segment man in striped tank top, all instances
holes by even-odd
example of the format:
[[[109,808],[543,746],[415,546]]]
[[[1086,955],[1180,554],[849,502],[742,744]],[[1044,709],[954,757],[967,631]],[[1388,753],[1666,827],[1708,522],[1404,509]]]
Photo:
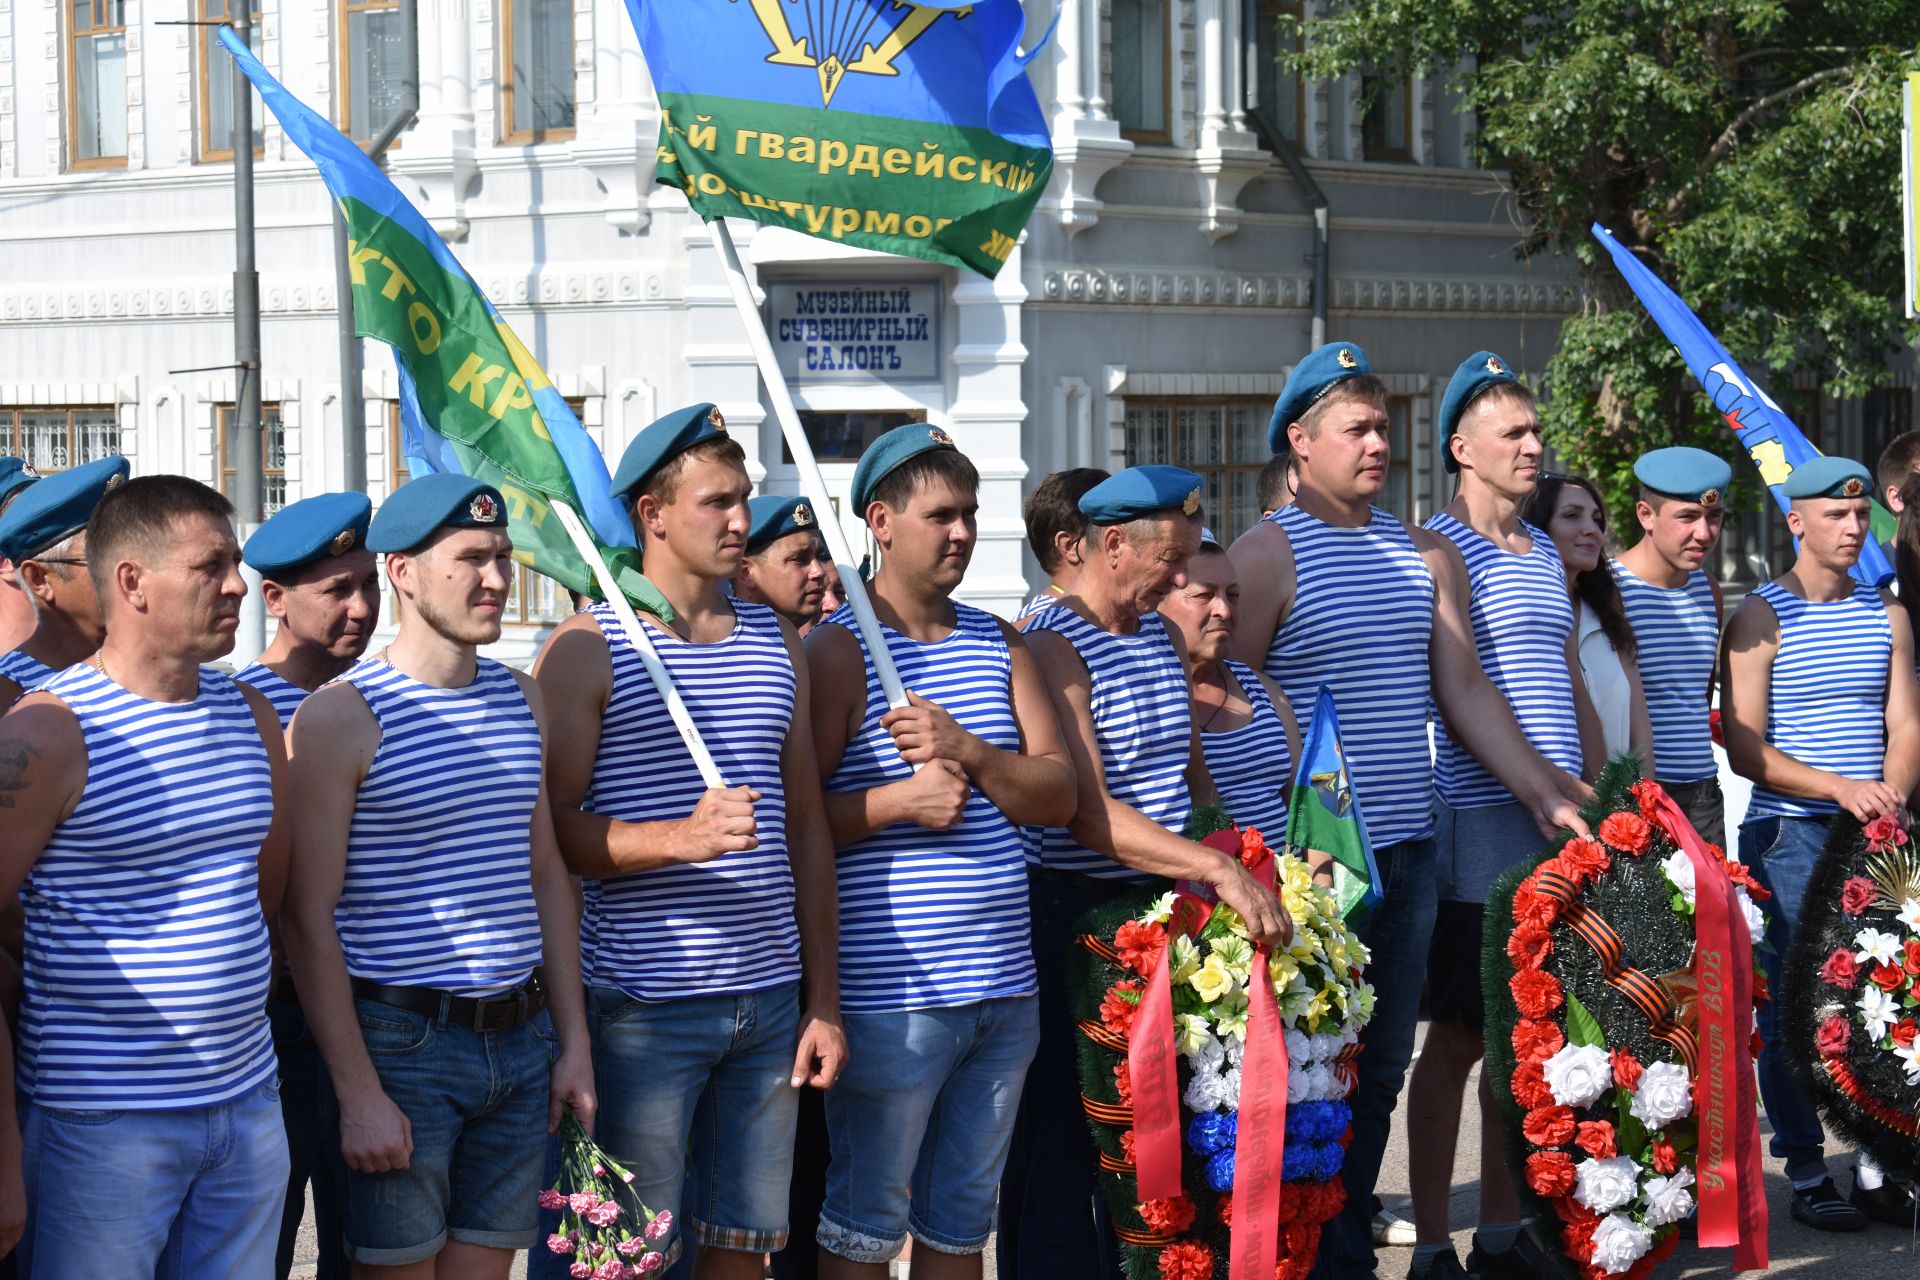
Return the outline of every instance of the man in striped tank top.
[[[1605,744],[1579,669],[1574,617],[1562,567],[1552,538],[1518,517],[1538,482],[1542,443],[1532,395],[1495,353],[1481,350],[1464,361],[1451,380],[1439,413],[1439,447],[1448,470],[1459,474],[1458,495],[1423,527],[1448,540],[1446,575],[1464,600],[1481,666],[1505,697],[1529,744],[1560,771],[1593,776],[1604,761]],[[1454,1254],[1448,1223],[1454,1159],[1463,1113],[1463,1090],[1483,1052],[1482,935],[1486,894],[1494,879],[1535,850],[1541,839],[1531,811],[1463,748],[1450,724],[1436,725],[1435,816],[1439,900],[1428,967],[1430,1029],[1408,1087],[1410,1175],[1417,1239],[1410,1277],[1531,1277],[1542,1261],[1506,1166],[1503,1125],[1484,1072],[1477,1092],[1480,1138],[1478,1229],[1464,1270]]]
[[[36,615],[35,630],[19,646],[0,655],[0,714],[22,695],[98,650],[105,631],[100,602],[87,567],[86,525],[101,497],[126,480],[131,471],[124,457],[101,459],[57,474],[31,488],[0,517],[0,556],[10,561]]]
[[[1035,614],[1072,592],[1082,569],[1082,557],[1087,525],[1077,506],[1081,497],[1095,485],[1108,478],[1108,471],[1084,466],[1047,475],[1025,501],[1023,513],[1027,542],[1042,572],[1048,576],[1048,585],[1023,604],[1017,622],[1023,629]]]
[[[370,500],[362,493],[333,493],[304,498],[277,511],[246,541],[242,559],[260,575],[264,608],[278,623],[274,639],[262,655],[236,673],[236,679],[259,690],[273,706],[284,730],[307,695],[342,674],[364,655],[379,621],[380,591],[377,561],[365,544],[372,509]],[[322,1116],[327,1089],[325,1069],[284,961],[276,970],[267,1008],[281,1071],[281,1099],[291,1163],[276,1260],[276,1275],[283,1280],[289,1274],[311,1183],[320,1280],[344,1280],[349,1271],[341,1239],[336,1128]]]
[[[558,744],[552,770],[561,843],[571,869],[586,880],[589,1010],[602,1107],[598,1140],[635,1173],[634,1191],[649,1207],[676,1215],[673,1248],[694,1241],[700,1280],[759,1279],[763,1255],[786,1243],[798,1089],[832,1085],[847,1055],[839,1012],[834,854],[823,816],[809,718],[809,681],[794,627],[765,606],[728,599],[722,587],[738,572],[750,523],[745,458],[714,405],[700,404],[668,414],[635,437],[615,472],[613,491],[633,512],[647,575],[677,613],[672,625],[643,622],[727,785],[708,790],[614,611],[601,604],[556,628],[535,667],[555,713]]]
[[[767,605],[797,629],[819,620],[826,581],[824,545],[809,500],[799,497],[764,495],[750,499],[750,525],[740,570],[733,583],[735,599]]]
[[[1230,551],[1243,591],[1235,657],[1274,677],[1295,707],[1311,707],[1324,683],[1335,698],[1356,791],[1360,792],[1385,899],[1359,926],[1379,1002],[1364,1037],[1353,1106],[1354,1134],[1343,1170],[1347,1205],[1322,1238],[1324,1273],[1343,1278],[1373,1275],[1373,1193],[1398,1095],[1409,1065],[1437,906],[1431,758],[1426,728],[1430,700],[1505,789],[1528,807],[1541,834],[1563,825],[1585,831],[1576,808],[1591,792],[1544,758],[1527,740],[1507,701],[1481,667],[1460,581],[1464,576],[1455,544],[1371,505],[1387,485],[1390,431],[1385,384],[1370,374],[1364,353],[1352,343],[1331,343],[1305,356],[1290,375],[1270,422],[1270,446],[1295,458],[1295,498],[1239,538]]]
[[[1723,645],[1726,680],[1721,703],[1727,753],[1734,770],[1755,784],[1739,833],[1739,855],[1773,895],[1764,906],[1769,988],[1778,993],[1790,939],[1832,815],[1843,810],[1862,823],[1900,813],[1920,777],[1920,687],[1913,677],[1913,640],[1905,612],[1892,597],[1849,576],[1870,531],[1870,476],[1849,458],[1822,457],[1796,467],[1784,485],[1792,506],[1786,519],[1800,546],[1792,569],[1751,593],[1729,620]],[[1860,1230],[1871,1217],[1912,1227],[1912,1200],[1903,1185],[1866,1186],[1858,1177],[1850,1202],[1840,1196],[1825,1166],[1822,1123],[1810,1097],[1798,1087],[1780,1036],[1776,1002],[1759,1009],[1761,1099],[1773,1128],[1771,1147],[1793,1184],[1791,1210],[1795,1219],[1823,1230]]]
[[[25,595],[12,562],[4,554],[0,554],[0,650],[11,649],[29,636],[35,625],[33,607]],[[4,514],[14,499],[38,480],[37,472],[21,458],[0,454],[0,516]]]
[[[286,818],[275,810],[285,767],[278,722],[264,696],[205,665],[231,651],[246,587],[226,499],[184,476],[128,480],[101,499],[88,526],[88,559],[108,628],[101,650],[24,697],[0,723],[0,895],[20,891],[26,918],[26,995],[20,1023],[17,1087],[25,1105],[24,1134],[16,1132],[13,1098],[0,1096],[0,1250],[20,1233],[22,1178],[29,1216],[19,1255],[21,1273],[45,1280],[111,1275],[264,1278],[272,1274],[280,1203],[288,1162],[265,1004],[271,965],[267,920],[277,913],[286,869]]]
[[[304,1011],[331,1078],[345,1174],[342,1218],[346,1249],[358,1272],[418,1280],[438,1275],[506,1280],[515,1250],[533,1244],[547,1138],[568,1105],[590,1126],[594,1115],[593,1075],[581,999],[576,895],[555,843],[544,781],[545,712],[533,680],[476,652],[497,639],[514,572],[504,499],[493,487],[457,474],[427,474],[389,495],[368,529],[367,548],[384,554],[400,625],[395,641],[301,703],[290,736],[296,870],[282,927]]]
[[[852,505],[864,514],[880,554],[869,592],[911,705],[890,711],[852,615],[845,608],[807,638],[814,699],[813,728],[838,860],[841,995],[850,1064],[826,1100],[832,1156],[818,1231],[822,1275],[841,1280],[881,1280],[911,1233],[919,1269],[944,1277],[979,1277],[1022,1087],[1040,1035],[1020,824],[1065,823],[1075,801],[1072,772],[1049,696],[1019,634],[1009,623],[950,599],[964,577],[977,538],[977,471],[941,429],[916,423],[890,431],[867,449],[852,480]]]
[[[1148,466],[1127,469],[1087,491],[1078,505],[1089,522],[1082,573],[1073,593],[1038,613],[1024,634],[1055,705],[1074,771],[1077,804],[1069,824],[1041,829],[1038,848],[1029,851],[1031,920],[1040,995],[1041,1041],[1026,1087],[1003,1187],[998,1257],[1000,1275],[1107,1280],[1118,1268],[1112,1231],[1096,1186],[1096,1154],[1082,1110],[1066,965],[1078,919],[1089,909],[1155,879],[1203,881],[1244,916],[1255,939],[1273,944],[1290,937],[1290,919],[1233,857],[1181,838],[1196,797],[1212,798],[1193,723],[1183,646],[1155,610],[1184,579],[1186,561],[1199,546],[1201,479],[1182,468]]]
[[[1703,840],[1725,846],[1724,804],[1713,747],[1710,705],[1718,657],[1723,603],[1719,585],[1706,566],[1718,542],[1724,518],[1723,497],[1733,476],[1728,462],[1708,452],[1689,447],[1669,447],[1644,454],[1633,466],[1641,491],[1634,511],[1644,536],[1610,564],[1636,641],[1637,664],[1652,730],[1654,758],[1650,772],[1677,802]]]

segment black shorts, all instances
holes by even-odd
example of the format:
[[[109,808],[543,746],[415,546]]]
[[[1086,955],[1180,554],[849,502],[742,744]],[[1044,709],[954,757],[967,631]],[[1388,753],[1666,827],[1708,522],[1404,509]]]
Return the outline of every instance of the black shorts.
[[[1481,903],[1439,901],[1430,947],[1427,979],[1429,1017],[1434,1021],[1455,1021],[1479,1033],[1484,1026],[1484,998],[1482,988],[1482,966],[1484,907]]]

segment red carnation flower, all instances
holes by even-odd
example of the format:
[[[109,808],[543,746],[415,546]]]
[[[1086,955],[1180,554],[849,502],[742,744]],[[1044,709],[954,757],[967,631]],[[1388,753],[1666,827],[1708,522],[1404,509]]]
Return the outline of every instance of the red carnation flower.
[[[1214,1261],[1210,1248],[1198,1242],[1184,1241],[1169,1246],[1160,1252],[1158,1262],[1162,1280],[1212,1280]]]
[[[1555,1199],[1570,1194],[1575,1181],[1574,1164],[1569,1154],[1558,1151],[1541,1151],[1530,1154],[1526,1161],[1525,1174],[1529,1187],[1538,1195],[1548,1199]]]
[[[1545,928],[1531,925],[1521,925],[1510,935],[1506,947],[1506,954],[1516,969],[1540,969],[1552,953],[1553,945],[1549,931]]]
[[[1130,1128],[1122,1133],[1120,1140],[1123,1156],[1127,1163],[1131,1165],[1137,1163],[1136,1152],[1136,1140],[1134,1130]]]
[[[1864,877],[1854,876],[1847,879],[1843,886],[1841,904],[1843,913],[1849,915],[1860,915],[1870,908],[1878,895],[1878,889],[1873,881]]]
[[[1519,1012],[1525,1017],[1543,1019],[1548,1017],[1564,1003],[1564,995],[1558,979],[1542,968],[1519,971],[1510,981],[1510,991]]]
[[[1117,1100],[1122,1106],[1131,1105],[1132,1098],[1130,1068],[1130,1062],[1124,1059],[1114,1064],[1113,1071]]]
[[[1869,981],[1889,993],[1897,993],[1905,987],[1908,977],[1904,969],[1892,965],[1876,962],[1869,974]]]
[[[1662,1176],[1671,1176],[1678,1167],[1677,1153],[1673,1145],[1663,1136],[1655,1136],[1651,1143],[1651,1152],[1654,1171]]]
[[[1272,856],[1260,832],[1253,828],[1247,828],[1241,832],[1241,841],[1238,853],[1239,860],[1249,870],[1256,868]]]
[[[1150,1200],[1138,1205],[1138,1211],[1143,1221],[1150,1230],[1156,1233],[1177,1235],[1187,1230],[1196,1218],[1196,1207],[1184,1194],[1175,1197]]]
[[[1531,1109],[1547,1105],[1552,1101],[1551,1091],[1544,1079],[1543,1060],[1517,1062],[1511,1080],[1511,1092],[1516,1102],[1522,1107]]]
[[[1822,980],[1829,985],[1845,990],[1852,990],[1857,986],[1860,966],[1854,954],[1849,948],[1836,948],[1822,965],[1819,972]]]
[[[1576,1122],[1572,1109],[1562,1104],[1533,1108],[1523,1120],[1523,1136],[1534,1146],[1543,1148],[1560,1146],[1572,1141],[1576,1132]]]
[[[1618,1155],[1614,1127],[1608,1120],[1578,1122],[1575,1144],[1596,1159],[1610,1159]]]
[[[1650,846],[1652,838],[1652,827],[1646,819],[1635,813],[1621,812],[1610,814],[1601,822],[1598,832],[1599,838],[1609,846],[1635,856],[1645,853]]]
[[[1129,921],[1120,926],[1116,932],[1114,945],[1122,965],[1144,977],[1150,977],[1167,943],[1166,931],[1160,924]]]
[[[1231,1191],[1220,1194],[1217,1204],[1217,1215],[1222,1225],[1231,1228],[1232,1224],[1233,1198]]]
[[[1517,1063],[1543,1062],[1565,1047],[1565,1038],[1559,1027],[1553,1021],[1523,1018],[1516,1022],[1511,1039]]]
[[[1636,1089],[1643,1069],[1641,1065],[1626,1048],[1617,1048],[1612,1051],[1611,1058],[1615,1084],[1630,1091]]]
[[[1864,829],[1869,851],[1875,853],[1882,852],[1892,845],[1906,842],[1907,834],[1892,815],[1882,815],[1868,823]]]
[[[1585,883],[1605,872],[1611,864],[1605,845],[1590,837],[1575,837],[1567,842],[1559,852],[1558,856],[1571,870],[1576,883]]]
[[[1122,1036],[1130,1035],[1131,1026],[1138,1010],[1138,1002],[1144,990],[1143,983],[1132,980],[1123,980],[1114,984],[1104,995],[1100,1007],[1100,1020],[1109,1031]]]

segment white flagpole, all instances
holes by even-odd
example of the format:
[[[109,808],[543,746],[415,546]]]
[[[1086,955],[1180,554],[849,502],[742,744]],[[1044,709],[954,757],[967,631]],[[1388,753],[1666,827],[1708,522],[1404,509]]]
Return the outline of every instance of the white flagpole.
[[[719,789],[726,785],[667,669],[654,648],[644,626],[619,588],[578,514],[565,501],[553,500],[552,507],[577,549],[591,567],[602,592],[615,612],[630,643],[638,654],[693,759],[707,788]]]
[[[724,266],[724,272],[773,405],[775,415],[797,469],[802,490],[810,500],[818,517],[817,522],[838,570],[846,600],[852,611],[888,702],[893,709],[907,706],[906,696],[840,521],[835,517],[827,485],[799,421],[795,407],[725,219],[717,218],[707,223]]]

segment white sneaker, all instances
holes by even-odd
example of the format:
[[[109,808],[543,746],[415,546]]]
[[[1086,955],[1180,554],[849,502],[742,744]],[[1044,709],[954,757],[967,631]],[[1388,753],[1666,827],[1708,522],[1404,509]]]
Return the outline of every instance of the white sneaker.
[[[1377,1195],[1373,1200],[1372,1232],[1374,1244],[1381,1247],[1413,1247],[1417,1239],[1414,1224],[1385,1209]]]

